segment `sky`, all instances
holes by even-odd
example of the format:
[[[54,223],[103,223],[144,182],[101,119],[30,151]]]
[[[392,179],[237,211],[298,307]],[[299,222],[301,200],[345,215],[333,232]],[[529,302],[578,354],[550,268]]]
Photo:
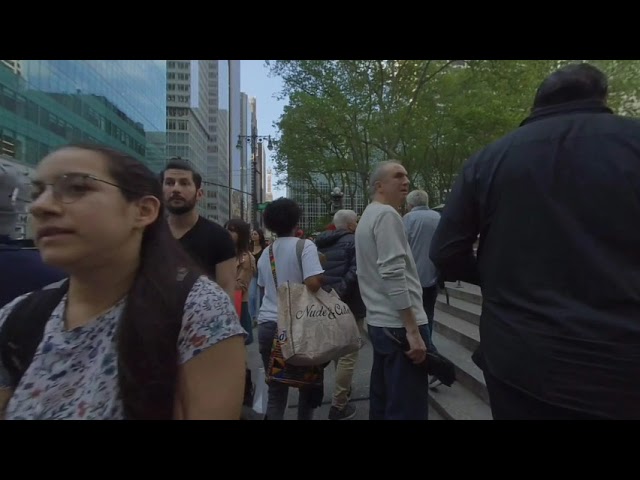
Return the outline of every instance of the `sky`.
[[[283,88],[283,84],[280,78],[270,76],[269,70],[265,65],[265,60],[241,60],[241,90],[251,97],[256,97],[257,109],[258,135],[271,135],[276,138],[279,137],[277,128],[273,124],[278,121],[287,102],[286,100],[278,100],[275,98]],[[287,195],[284,188],[276,186],[276,179],[274,176],[273,185],[273,194],[274,199]],[[267,150],[267,166],[274,168],[271,159],[271,152]]]

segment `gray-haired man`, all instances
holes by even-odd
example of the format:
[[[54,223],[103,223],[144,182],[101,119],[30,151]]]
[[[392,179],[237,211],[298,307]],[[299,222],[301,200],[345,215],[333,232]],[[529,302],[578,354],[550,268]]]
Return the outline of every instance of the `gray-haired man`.
[[[429,344],[430,350],[436,350],[432,340],[435,305],[438,292],[438,271],[429,256],[431,241],[440,220],[440,214],[429,208],[429,198],[427,192],[420,190],[413,190],[407,197],[407,206],[410,211],[404,216],[403,220],[408,240],[417,268],[422,288],[423,305],[429,320]]]
[[[407,171],[399,162],[384,162],[375,169],[370,178],[372,200],[363,213],[356,231],[356,253],[360,291],[366,307],[369,336],[374,352],[370,386],[370,420],[424,420],[428,419],[428,376],[425,369],[419,366],[426,358],[428,335],[428,319],[422,304],[422,289],[413,257],[407,239],[402,220],[398,210],[404,203],[409,190],[409,181]],[[397,343],[408,343],[408,352],[402,352]]]

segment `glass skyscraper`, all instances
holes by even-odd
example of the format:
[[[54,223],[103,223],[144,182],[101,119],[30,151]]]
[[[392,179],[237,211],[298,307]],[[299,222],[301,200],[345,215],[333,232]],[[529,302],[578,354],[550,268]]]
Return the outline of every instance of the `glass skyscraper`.
[[[166,150],[166,60],[0,60],[0,155],[32,169],[52,148],[69,143],[99,143],[125,152],[143,161],[156,172],[164,166]]]

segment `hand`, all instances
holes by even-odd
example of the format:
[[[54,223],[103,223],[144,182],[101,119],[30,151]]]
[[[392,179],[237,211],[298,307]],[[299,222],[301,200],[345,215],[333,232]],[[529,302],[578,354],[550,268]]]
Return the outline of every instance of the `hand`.
[[[420,364],[425,361],[426,357],[427,349],[424,341],[418,329],[411,332],[407,331],[406,337],[409,344],[409,351],[404,353],[412,360],[414,364]]]

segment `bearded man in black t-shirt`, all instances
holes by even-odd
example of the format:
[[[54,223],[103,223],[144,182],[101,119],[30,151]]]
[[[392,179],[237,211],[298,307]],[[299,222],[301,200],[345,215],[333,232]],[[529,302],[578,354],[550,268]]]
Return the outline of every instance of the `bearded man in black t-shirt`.
[[[161,180],[163,185],[164,201],[169,214],[168,223],[175,238],[179,240],[183,247],[208,275],[218,283],[229,295],[233,301],[236,281],[236,249],[229,232],[221,226],[199,215],[196,206],[199,199],[203,197],[202,178],[187,161],[178,158],[170,160],[162,173]]]

